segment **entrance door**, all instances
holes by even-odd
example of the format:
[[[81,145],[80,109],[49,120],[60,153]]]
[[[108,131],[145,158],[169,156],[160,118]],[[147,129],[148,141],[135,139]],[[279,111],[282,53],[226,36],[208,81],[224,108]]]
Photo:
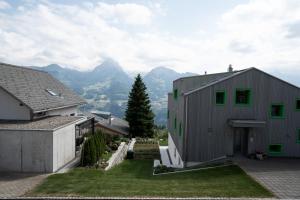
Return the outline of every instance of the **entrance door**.
[[[249,155],[248,154],[248,135],[249,129],[247,128],[236,128],[234,132],[234,146],[233,148],[235,156],[237,154]]]

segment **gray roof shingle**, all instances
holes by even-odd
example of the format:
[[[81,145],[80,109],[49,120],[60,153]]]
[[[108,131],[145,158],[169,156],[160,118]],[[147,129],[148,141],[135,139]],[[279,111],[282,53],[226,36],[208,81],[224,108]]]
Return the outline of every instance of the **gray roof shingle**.
[[[86,103],[82,98],[77,95],[70,89],[54,78],[49,74],[45,72],[28,68],[22,67],[1,63],[0,64],[0,86],[9,93],[26,105],[34,112],[56,109],[56,108],[74,106]],[[60,95],[55,96],[51,95],[47,90],[50,90]]]

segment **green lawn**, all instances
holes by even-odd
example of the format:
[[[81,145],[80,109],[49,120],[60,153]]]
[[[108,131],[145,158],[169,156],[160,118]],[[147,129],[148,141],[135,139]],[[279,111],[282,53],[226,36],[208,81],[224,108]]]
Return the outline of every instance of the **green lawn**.
[[[26,196],[100,196],[105,197],[114,196],[131,197],[145,196],[166,197],[270,197],[273,195],[250,178],[237,166],[230,166],[193,172],[155,176],[152,175],[152,167],[153,161],[137,160],[126,160],[120,165],[107,172],[94,169],[77,168],[66,174],[57,174],[49,176],[45,182]]]
[[[159,145],[162,146],[168,146],[168,139],[162,139],[164,140],[159,140]]]

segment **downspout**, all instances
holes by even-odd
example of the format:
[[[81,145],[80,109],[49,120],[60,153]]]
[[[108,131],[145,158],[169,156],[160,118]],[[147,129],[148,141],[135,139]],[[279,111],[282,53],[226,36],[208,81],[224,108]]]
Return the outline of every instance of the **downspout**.
[[[30,121],[32,121],[34,116],[33,111],[34,110],[30,109]]]
[[[184,125],[184,133],[183,148],[184,152],[183,150],[183,157],[184,161],[183,162],[184,166],[183,166],[184,168],[187,167],[187,145],[188,147],[187,143],[189,141],[186,139],[188,139],[187,135],[188,129],[187,123],[188,123],[187,114],[188,108],[188,96],[184,95],[184,122],[185,122]]]

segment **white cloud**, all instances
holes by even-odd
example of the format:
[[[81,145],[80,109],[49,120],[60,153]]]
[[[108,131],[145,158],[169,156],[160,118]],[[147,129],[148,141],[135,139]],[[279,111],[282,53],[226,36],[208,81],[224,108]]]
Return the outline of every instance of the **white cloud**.
[[[0,11],[2,9],[6,9],[11,8],[10,4],[5,1],[0,0]]]
[[[104,3],[100,2],[102,3],[98,3],[96,10],[104,19],[109,19],[115,22],[123,21],[124,22],[128,24],[135,25],[145,25],[150,23],[153,15],[150,9],[144,6],[136,4],[128,4],[130,3],[122,4],[108,4]]]
[[[43,65],[55,63],[84,70],[92,68],[101,63],[105,57],[110,57],[116,60],[126,69],[132,71],[143,71],[160,65],[169,66],[178,71],[189,71],[201,73],[205,71],[212,72],[224,71],[230,62],[236,68],[256,66],[268,71],[283,71],[300,72],[300,55],[300,33],[299,29],[300,15],[300,0],[251,0],[250,2],[236,7],[223,14],[217,25],[217,32],[198,34],[188,38],[177,37],[170,33],[163,33],[155,29],[155,19],[161,15],[167,15],[159,5],[146,6],[137,4],[123,4],[85,3],[81,5],[63,5],[44,2],[36,5],[32,4],[29,6],[23,5],[22,9],[16,10],[14,14],[0,13],[0,60],[17,64],[36,65]]]

